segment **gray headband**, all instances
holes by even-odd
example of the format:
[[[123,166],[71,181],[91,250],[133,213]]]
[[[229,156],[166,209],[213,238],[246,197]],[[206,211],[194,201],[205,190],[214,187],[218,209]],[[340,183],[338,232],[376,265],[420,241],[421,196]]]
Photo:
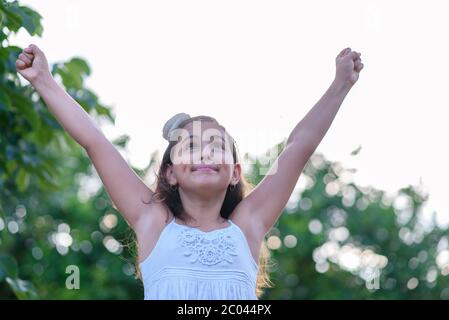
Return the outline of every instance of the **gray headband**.
[[[191,118],[189,114],[183,113],[178,113],[169,119],[165,124],[162,131],[163,131],[163,136],[169,143],[170,141],[170,135],[173,130],[177,129],[182,122],[187,119]]]

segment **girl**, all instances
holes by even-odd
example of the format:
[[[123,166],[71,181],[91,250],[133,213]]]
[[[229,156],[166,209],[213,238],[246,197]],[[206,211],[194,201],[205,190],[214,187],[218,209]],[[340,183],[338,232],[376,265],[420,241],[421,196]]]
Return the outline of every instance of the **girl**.
[[[281,153],[262,181],[251,190],[244,178],[234,139],[216,119],[205,116],[191,117],[184,113],[175,115],[164,125],[163,136],[169,143],[159,168],[156,190],[152,190],[138,177],[82,107],[55,82],[51,75],[45,55],[36,45],[30,45],[19,55],[16,65],[18,72],[29,81],[46,103],[52,113],[62,126],[86,151],[97,171],[114,205],[135,232],[137,238],[140,271],[144,286],[145,299],[258,299],[269,282],[266,275],[265,264],[267,256],[263,245],[265,236],[278,219],[292,192],[305,165],[325,135],[345,97],[357,80],[363,67],[359,53],[347,48],[340,52],[336,58],[336,76],[323,96],[291,132]]]

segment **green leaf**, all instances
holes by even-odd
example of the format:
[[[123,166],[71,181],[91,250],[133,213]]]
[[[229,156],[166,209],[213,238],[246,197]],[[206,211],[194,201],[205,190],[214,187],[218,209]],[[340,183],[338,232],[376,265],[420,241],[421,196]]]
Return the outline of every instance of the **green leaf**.
[[[28,299],[37,299],[38,297],[35,287],[33,286],[31,282],[22,280],[18,278],[12,279],[14,278],[8,277],[7,276],[6,281],[10,287],[13,291],[17,298],[21,300]]]
[[[350,155],[357,155],[359,153],[362,148],[362,147],[360,144],[359,147],[351,152]]]
[[[42,16],[38,13],[30,8],[23,6],[19,6],[19,2],[15,1],[8,3],[8,6],[5,6],[6,10],[0,17],[3,21],[2,25],[6,25],[10,31],[17,32],[20,28],[24,27],[31,36],[36,35],[41,36],[42,34],[43,28],[41,24],[41,20]]]
[[[40,170],[35,173],[39,180],[38,179],[40,188],[45,188],[45,190],[57,190],[58,186],[59,186],[57,182],[55,182],[51,175],[45,170]]]
[[[53,74],[58,74],[61,78],[64,85],[67,89],[83,90],[83,81],[84,77],[90,75],[90,69],[87,63],[82,58],[76,57],[65,63],[60,63],[53,65],[52,70]]]
[[[19,54],[23,51],[22,50],[21,48],[16,46],[9,46],[5,48],[5,52],[1,54],[7,56],[6,61],[3,61],[4,65],[4,70],[13,74],[17,77],[17,72],[15,64]],[[14,102],[14,99],[11,95],[11,98]]]
[[[111,114],[111,110],[108,108],[99,104],[98,104],[95,109],[99,115],[106,116],[112,123],[113,124],[115,123],[115,119],[113,115]]]
[[[89,66],[85,60],[79,57],[74,57],[67,63],[66,64],[70,70],[74,72],[88,76],[90,75],[91,71]]]
[[[65,66],[64,66],[57,69],[57,74],[61,77],[63,84],[66,88],[71,88],[81,90],[82,88],[82,84],[83,82],[81,76],[78,74],[74,74]]]
[[[42,17],[42,16],[33,10],[29,8],[22,6],[21,6],[17,13],[22,19],[22,25],[27,31],[31,36],[36,35],[41,36],[42,34],[43,29],[40,21]]]
[[[112,141],[113,144],[123,148],[125,148],[130,139],[131,138],[127,135],[121,135]]]
[[[4,23],[8,28],[10,30],[13,32],[17,32],[21,27],[22,21],[22,19],[18,12],[21,10],[18,7],[18,3],[16,2],[11,2],[13,3],[8,3],[8,6],[6,11],[5,12],[5,16]]]
[[[6,277],[17,277],[18,275],[18,266],[16,261],[12,256],[4,254],[0,254],[0,281],[1,281]]]
[[[54,159],[46,159],[46,160],[42,162],[41,170],[42,170],[47,173],[50,177],[56,176],[62,173],[60,168],[55,166],[54,165]]]
[[[28,172],[27,172],[22,168],[20,168],[16,178],[16,182],[18,187],[18,190],[21,192],[25,191],[28,187],[29,186],[30,176]]]

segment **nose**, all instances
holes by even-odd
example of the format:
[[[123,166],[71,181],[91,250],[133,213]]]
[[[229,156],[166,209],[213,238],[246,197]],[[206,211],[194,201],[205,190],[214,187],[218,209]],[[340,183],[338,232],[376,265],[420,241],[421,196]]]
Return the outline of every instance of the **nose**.
[[[201,162],[209,163],[220,164],[223,160],[218,158],[218,157],[213,154],[213,147],[209,146],[210,145],[206,145],[202,148],[201,157]]]
[[[211,152],[209,151],[207,146],[203,148],[201,155],[201,162],[207,161],[210,162],[211,158]]]

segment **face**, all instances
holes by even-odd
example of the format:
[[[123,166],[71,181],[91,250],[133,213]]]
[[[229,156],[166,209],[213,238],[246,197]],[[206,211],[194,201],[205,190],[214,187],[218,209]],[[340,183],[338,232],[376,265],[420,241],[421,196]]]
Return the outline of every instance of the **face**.
[[[227,137],[222,129],[214,123],[210,121],[201,121],[197,120],[188,124],[177,133],[178,143],[172,148],[171,157],[172,164],[167,171],[167,178],[170,184],[174,185],[178,184],[180,189],[210,192],[224,191],[231,184],[235,184],[239,181],[240,173],[240,164],[234,164],[232,153],[232,143]]]

